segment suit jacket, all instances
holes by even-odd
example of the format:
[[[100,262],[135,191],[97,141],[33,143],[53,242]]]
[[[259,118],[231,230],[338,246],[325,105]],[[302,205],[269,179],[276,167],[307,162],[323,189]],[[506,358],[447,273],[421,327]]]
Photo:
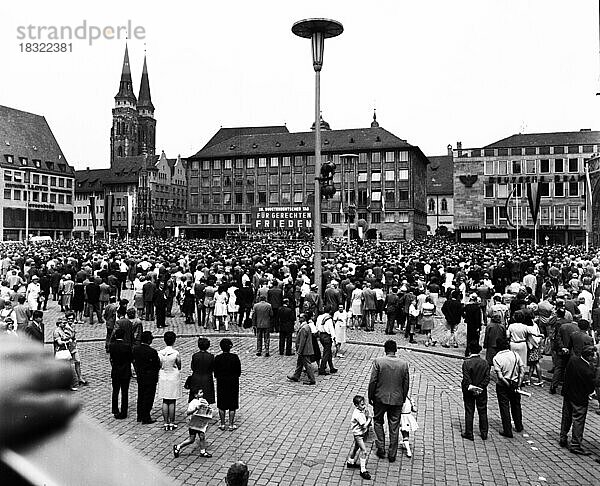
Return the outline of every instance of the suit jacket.
[[[277,287],[273,287],[268,290],[267,295],[267,302],[270,303],[273,309],[279,309],[283,304],[283,292],[281,288]]]
[[[376,358],[373,363],[368,393],[369,401],[374,403],[377,402],[388,405],[402,406],[408,394],[409,388],[409,371],[407,362],[394,355],[388,355]]]
[[[294,330],[294,326],[296,318],[294,309],[293,311],[289,306],[284,306],[279,309],[280,331],[287,333],[292,333]]]
[[[273,316],[273,312],[271,304],[262,301],[255,304],[253,308],[253,326],[257,328],[271,328],[271,317]]]
[[[571,335],[572,349],[572,353],[577,356],[581,356],[584,346],[594,346],[594,342],[593,338],[584,331],[578,330]]]
[[[87,297],[87,301],[92,304],[95,304],[99,302],[100,292],[100,285],[94,282],[90,282],[85,288],[85,292]]]
[[[488,386],[490,379],[490,367],[487,361],[478,356],[474,356],[468,358],[463,361],[462,370],[463,377],[462,382],[463,393],[467,391],[470,384],[484,389]]]
[[[577,356],[573,356],[569,361],[566,368],[563,387],[561,393],[565,397],[576,405],[587,406],[589,400],[589,396],[594,390],[594,381],[595,375],[592,367],[581,358]]]
[[[155,292],[156,287],[154,283],[150,281],[146,281],[148,282],[145,282],[142,288],[144,302],[153,302],[154,298]]]
[[[122,340],[117,340],[109,345],[109,351],[111,366],[111,378],[121,378],[123,379],[131,377],[132,351],[131,346]]]
[[[40,330],[35,322],[29,322],[25,328],[24,327],[24,332],[27,337],[42,344],[44,343],[44,329],[43,324]]]
[[[298,355],[306,356],[310,356],[314,354],[311,327],[306,321],[298,331],[296,338],[296,350]]]
[[[142,382],[147,383],[158,383],[158,376],[161,365],[160,359],[156,350],[149,345],[145,344],[134,345],[132,352],[133,362],[137,375],[138,383]]]

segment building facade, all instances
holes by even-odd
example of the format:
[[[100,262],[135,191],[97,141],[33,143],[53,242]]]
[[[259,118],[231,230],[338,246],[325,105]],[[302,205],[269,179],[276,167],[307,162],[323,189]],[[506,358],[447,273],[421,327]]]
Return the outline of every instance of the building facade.
[[[427,219],[428,233],[432,235],[437,234],[440,227],[444,227],[449,231],[454,231],[454,210],[453,187],[453,174],[454,166],[452,145],[448,145],[448,154],[443,156],[428,156],[430,163],[427,168]]]
[[[29,236],[49,236],[55,239],[70,238],[73,228],[74,188],[74,170],[68,163],[45,118],[41,116],[0,105],[0,139],[3,149],[0,160],[0,193],[2,197],[0,216],[0,240],[22,240]]]
[[[195,237],[218,236],[228,231],[251,231],[253,227],[252,207],[271,208],[312,207],[314,203],[314,132],[290,133],[285,126],[230,128],[221,129],[200,151],[188,159],[188,215],[187,235]],[[366,236],[373,238],[379,234],[384,238],[411,239],[426,236],[426,168],[429,160],[419,149],[380,127],[374,117],[370,128],[343,130],[330,130],[328,124],[322,120],[322,161],[333,161],[336,165],[334,180],[337,191],[332,199],[323,199],[321,223],[324,235],[340,236],[356,230],[356,223],[363,219]],[[357,157],[342,157],[350,153]]]
[[[112,111],[113,117],[110,139],[110,168],[93,170],[77,171],[75,224],[77,237],[88,238],[93,234],[98,238],[110,233],[123,237],[129,234],[136,235],[160,234],[164,236],[175,235],[186,222],[187,192],[185,160],[180,157],[169,159],[165,154],[155,155],[156,120],[154,116],[154,106],[151,99],[146,57],[144,61],[138,98],[134,95],[128,51],[126,46],[118,92],[115,98],[115,106]],[[95,234],[91,213],[90,197],[95,198]]]
[[[490,242],[511,240],[532,241],[537,237],[537,244],[583,244],[585,240],[586,216],[586,198],[585,168],[587,163],[600,149],[600,131],[582,130],[578,132],[562,132],[514,135],[482,148],[464,149],[459,145],[454,151],[454,202],[455,226],[458,238],[462,240],[481,240]],[[527,192],[539,190],[539,208],[535,228]]]

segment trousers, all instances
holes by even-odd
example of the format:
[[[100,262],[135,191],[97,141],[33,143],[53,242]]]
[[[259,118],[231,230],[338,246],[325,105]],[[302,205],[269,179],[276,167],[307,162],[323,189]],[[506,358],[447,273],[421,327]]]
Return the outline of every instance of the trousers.
[[[138,390],[137,413],[137,419],[140,421],[146,421],[150,419],[150,414],[153,404],[157,386],[157,382],[148,382],[140,381],[138,376]]]
[[[519,393],[515,390],[499,382],[496,386],[496,390],[499,407],[503,428],[503,432],[507,435],[512,435],[511,414],[515,425],[515,429],[519,431],[523,429],[522,419],[521,400]]]
[[[127,417],[128,409],[128,393],[129,389],[130,377],[112,377],[112,414],[121,414]],[[121,407],[119,410],[119,393],[121,396]]]
[[[265,353],[269,355],[270,341],[270,328],[256,328],[257,342],[257,354],[262,354],[263,344],[264,341]]]
[[[563,400],[560,437],[560,441],[566,441],[568,433],[572,426],[572,433],[571,448],[581,448],[587,413],[588,408],[588,404],[584,405],[577,405],[572,402],[565,396]]]
[[[485,389],[481,394],[476,396],[471,392],[463,390],[463,397],[465,413],[465,434],[469,436],[473,436],[473,428],[475,408],[477,408],[479,419],[479,429],[481,434],[487,436],[489,427],[488,425],[487,404],[488,398],[487,393],[487,389]]]
[[[315,377],[313,367],[309,355],[300,355],[300,353],[297,357],[297,362],[295,371],[293,375],[294,378],[299,379],[303,370],[306,372],[309,382],[314,383],[315,381]]]
[[[376,401],[373,406],[374,413],[373,417],[375,434],[376,438],[375,443],[378,451],[385,451],[384,416],[387,416],[389,435],[389,444],[388,457],[395,458],[397,454],[400,421],[401,415],[402,405],[390,405],[381,403]]]
[[[330,371],[336,369],[333,365],[332,356],[332,337],[327,333],[320,333],[320,340],[323,349],[322,353],[322,357],[320,363],[319,372],[324,374],[326,366],[329,366]]]

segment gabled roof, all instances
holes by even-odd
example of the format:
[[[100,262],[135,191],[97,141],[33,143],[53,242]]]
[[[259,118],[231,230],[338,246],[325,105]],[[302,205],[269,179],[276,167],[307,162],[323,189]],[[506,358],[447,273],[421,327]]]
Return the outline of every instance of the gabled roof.
[[[155,165],[160,156],[156,155],[147,156],[143,155],[138,155],[140,156],[115,157],[111,166],[112,172],[116,174],[124,174],[137,173],[144,168],[147,170],[157,170]]]
[[[69,165],[44,116],[42,116],[0,105],[0,162],[3,166],[12,168],[37,167],[32,160],[40,160],[41,164],[38,170],[44,172],[73,175],[74,169]],[[5,163],[4,155],[12,155],[14,159],[14,164]],[[27,165],[23,166],[20,162],[19,157],[27,158]],[[58,164],[65,164],[65,172],[59,170]],[[46,161],[54,163],[54,169],[47,167]]]
[[[103,191],[104,184],[111,178],[110,169],[95,169],[91,170],[81,170],[75,171],[75,193],[96,192]]]
[[[277,133],[260,133],[239,135],[214,143],[210,143],[194,155],[191,159],[218,157],[236,157],[252,155],[291,154],[289,153],[306,154],[314,153],[314,132],[302,132],[290,133],[286,131]],[[411,148],[421,152],[418,147],[410,145],[406,141],[379,127],[340,130],[327,130],[321,132],[322,152],[352,152],[364,150]]]
[[[503,148],[520,147],[543,146],[549,146],[556,145],[560,146],[571,145],[579,145],[600,144],[600,131],[582,130],[583,131],[567,132],[533,133],[534,134],[515,134],[486,146],[485,148]]]
[[[213,136],[201,150],[201,151],[211,146],[232,138],[248,135],[252,135],[274,133],[289,133],[289,132],[286,126],[261,126],[259,127],[242,127],[220,128],[217,133]]]
[[[443,156],[428,156],[430,163],[427,168],[427,183],[426,187],[427,195],[453,195],[453,157],[449,155],[445,155]]]

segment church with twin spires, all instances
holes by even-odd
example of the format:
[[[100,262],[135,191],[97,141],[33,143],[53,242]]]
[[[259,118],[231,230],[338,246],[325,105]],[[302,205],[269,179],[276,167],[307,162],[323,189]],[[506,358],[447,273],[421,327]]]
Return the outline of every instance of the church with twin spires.
[[[134,93],[130,67],[128,49],[126,45],[119,90],[115,97],[115,106],[112,111],[113,119],[110,137],[110,163],[112,168],[118,158],[144,155],[155,156],[156,122],[154,115],[154,108],[151,97],[146,59],[145,55],[138,97]]]

